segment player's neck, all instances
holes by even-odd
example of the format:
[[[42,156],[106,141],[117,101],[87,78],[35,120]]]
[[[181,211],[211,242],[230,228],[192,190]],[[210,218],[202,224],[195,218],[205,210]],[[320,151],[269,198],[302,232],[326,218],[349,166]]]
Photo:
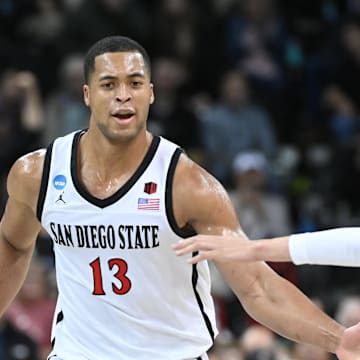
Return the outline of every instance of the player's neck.
[[[99,171],[103,172],[105,176],[112,173],[114,169],[123,173],[137,167],[144,157],[152,141],[152,134],[144,131],[140,133],[134,138],[128,141],[112,143],[98,136],[94,136],[90,133],[84,134],[80,142],[80,163],[86,162],[91,164],[96,167]]]

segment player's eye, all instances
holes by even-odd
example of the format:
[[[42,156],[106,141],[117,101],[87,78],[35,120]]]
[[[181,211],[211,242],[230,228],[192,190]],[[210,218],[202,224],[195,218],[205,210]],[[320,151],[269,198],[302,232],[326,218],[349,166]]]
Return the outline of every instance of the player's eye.
[[[142,82],[140,81],[132,81],[131,84],[133,87],[140,87],[142,84]]]
[[[105,82],[107,83],[102,83],[101,86],[102,88],[107,89],[112,89],[114,87],[114,83],[112,82]]]

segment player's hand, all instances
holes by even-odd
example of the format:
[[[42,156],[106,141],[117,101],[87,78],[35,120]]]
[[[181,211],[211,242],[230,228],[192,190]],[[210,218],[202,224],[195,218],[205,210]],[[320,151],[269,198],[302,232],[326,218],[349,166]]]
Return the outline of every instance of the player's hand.
[[[252,242],[246,239],[245,236],[237,235],[226,236],[204,235],[198,235],[179,241],[177,244],[173,245],[176,255],[181,256],[187,254],[191,254],[195,252],[200,252],[196,255],[188,260],[191,265],[203,260],[213,260],[221,262],[232,261],[254,261],[254,248]]]
[[[336,353],[339,360],[360,360],[360,322],[358,324],[347,329],[345,331],[342,338],[342,342],[339,348]]]

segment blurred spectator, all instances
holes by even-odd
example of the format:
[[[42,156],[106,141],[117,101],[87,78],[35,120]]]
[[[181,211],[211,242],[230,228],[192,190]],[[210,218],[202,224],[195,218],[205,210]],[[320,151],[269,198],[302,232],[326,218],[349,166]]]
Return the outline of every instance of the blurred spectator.
[[[336,204],[333,197],[334,190],[334,180],[332,172],[332,164],[334,160],[333,152],[330,146],[325,143],[321,144],[316,142],[304,148],[300,165],[297,170],[293,175],[293,179],[290,188],[291,200],[296,208],[295,227],[295,232],[302,232],[313,231],[333,226],[336,224],[337,214]]]
[[[192,57],[194,52],[195,46],[196,32],[197,30],[196,25],[199,20],[197,12],[197,5],[191,4],[189,0],[161,0],[155,14],[155,18],[153,32],[154,36],[153,41],[153,49],[156,54],[163,55],[164,51],[173,56],[186,63],[186,60]],[[164,44],[166,47],[164,50]]]
[[[159,0],[157,7],[154,7],[154,20],[152,24],[151,36],[151,44],[150,48],[152,53],[159,57],[168,56],[175,58],[182,63],[190,77],[195,80],[187,84],[193,92],[211,92],[216,86],[217,77],[224,64],[223,53],[221,23],[212,4],[205,0],[192,1],[188,0]],[[211,38],[211,46],[208,46],[209,40]]]
[[[0,158],[0,183],[1,195],[0,206],[2,207],[5,190],[4,182],[6,175],[14,161],[20,156],[37,147],[39,136],[43,126],[44,116],[43,105],[37,79],[33,73],[26,71],[19,71],[8,69],[1,74],[0,79],[0,141],[1,145]]]
[[[350,327],[360,322],[360,296],[350,295],[352,296],[344,296],[340,301],[337,309],[335,314],[335,318],[338,322],[346,327]]]
[[[229,193],[243,228],[248,237],[255,240],[256,239],[280,236],[290,233],[292,228],[291,220],[289,216],[289,208],[286,197],[278,193],[272,193],[270,186],[270,182],[271,170],[265,156],[260,152],[243,152],[238,154],[233,161],[232,168],[235,185],[235,190]]]
[[[83,100],[83,56],[79,54],[71,54],[64,58],[60,66],[58,76],[58,86],[51,95],[47,98],[45,103],[46,113],[46,120],[43,135],[43,143],[46,147],[54,138],[79,129],[83,129],[88,127],[89,116],[89,112]]]
[[[275,154],[277,145],[276,138],[271,120],[265,110],[252,102],[247,80],[243,74],[235,70],[232,70],[225,73],[221,80],[219,87],[220,94],[218,99],[202,116],[202,135],[207,159],[207,166],[211,173],[223,182],[228,183],[231,175],[231,166],[235,157],[239,152],[251,150],[257,150],[263,152],[266,157],[270,158]]]
[[[334,200],[334,194],[335,190],[333,186],[334,182],[332,171],[333,154],[329,146],[325,143],[323,144],[315,142],[302,149],[302,155],[298,154],[297,164],[292,171],[290,180],[287,191],[287,199],[293,223],[293,232],[309,232],[333,227],[338,223],[339,215],[339,210],[338,205]],[[304,265],[300,266],[295,266],[299,288],[309,296],[318,296],[322,297],[334,284],[334,279],[331,274],[332,270],[330,266]]]
[[[173,58],[167,57],[162,57],[154,60],[153,65],[152,76],[155,87],[156,101],[150,108],[148,123],[150,128],[154,133],[164,136],[178,144],[188,151],[190,156],[196,155],[195,153],[199,152],[199,127],[198,120],[190,107],[188,96],[182,90],[187,78],[186,70],[181,62]]]
[[[299,0],[294,0],[291,4],[286,1],[281,1],[281,7],[285,11],[287,26],[291,35],[291,42],[296,44],[300,60],[297,68],[293,66],[294,62],[289,60],[294,57],[294,52],[288,46],[287,57],[287,62],[288,66],[287,77],[292,80],[288,84],[287,90],[293,92],[289,99],[296,98],[291,101],[298,109],[290,108],[289,116],[292,110],[302,114],[299,120],[300,131],[309,126],[311,127],[319,125],[322,90],[329,80],[329,74],[337,59],[339,33],[339,24],[341,21],[341,12],[345,12],[344,1],[338,0],[324,0],[320,1],[306,2]]]
[[[284,60],[287,42],[287,34],[284,24],[277,13],[277,7],[275,1],[271,0],[247,0],[243,1],[234,1],[234,5],[229,13],[226,21],[225,38],[229,60],[233,66],[237,66],[249,77],[257,95],[264,101],[280,90],[283,82],[283,74],[282,65]]]
[[[240,346],[244,353],[244,360],[260,360],[264,359],[271,360],[290,360],[290,358],[285,347],[279,343],[274,333],[270,330],[260,325],[252,325],[243,333],[239,340]]]
[[[239,346],[236,342],[231,342],[226,344],[222,344],[216,343],[208,354],[209,358],[209,360],[244,360],[244,358],[242,354],[242,352]]]
[[[0,159],[3,171],[7,172],[9,167],[17,157],[30,149],[36,140],[36,136],[42,129],[44,119],[43,104],[36,76],[33,73],[25,71],[7,70],[2,75],[0,81],[0,119],[1,117],[0,130],[1,154]]]
[[[34,10],[24,18],[19,25],[18,30],[21,35],[39,46],[44,46],[53,42],[58,36],[63,27],[63,23],[64,19],[60,0],[36,0],[34,3]]]
[[[29,336],[22,332],[16,329],[5,317],[0,318],[0,360],[44,360],[45,358],[39,358],[37,346],[33,340]]]
[[[359,145],[360,129],[360,120],[358,102],[360,99],[357,94],[351,92],[350,88],[341,82],[328,86],[324,89],[323,98],[323,115],[325,124],[330,138],[329,142],[333,152],[332,170],[333,190],[333,196],[340,201],[346,201],[350,206],[352,211],[360,212],[360,197],[357,191],[357,185],[360,180],[360,164],[359,159],[360,149]],[[360,50],[359,52],[359,71],[360,69]],[[360,35],[360,26],[359,28],[359,37]],[[346,172],[347,176],[343,176]]]
[[[323,349],[310,344],[295,344],[294,347],[292,354],[292,359],[295,360],[328,360],[332,359],[331,355],[326,351]]]
[[[325,88],[323,96],[324,106],[328,116],[326,120],[327,124],[332,136],[331,138],[333,143],[343,146],[354,144],[355,139],[355,135],[360,129],[360,121],[356,105],[341,89],[334,85]]]
[[[48,290],[46,269],[40,259],[34,258],[30,266],[30,268],[24,283],[18,294],[13,302],[10,306],[7,313],[10,322],[18,329],[24,332],[34,340],[38,346],[41,359],[45,359],[51,349],[51,342],[50,344],[52,320],[55,308],[55,300],[48,297]]]
[[[330,70],[329,78],[328,82],[338,88],[338,92],[351,104],[360,104],[360,96],[357,85],[360,80],[360,20],[351,18],[346,20],[338,30],[338,38],[335,38],[335,45],[333,48],[332,56],[334,60],[334,64]],[[336,52],[340,52],[342,56],[338,56]]]
[[[341,135],[348,122],[352,123],[355,121],[349,121],[351,118],[358,117],[359,111],[360,96],[356,85],[360,80],[360,44],[359,40],[360,36],[360,20],[354,16],[344,20],[337,31],[337,35],[328,50],[324,55],[325,59],[321,59],[327,72],[323,76],[325,85],[322,99],[326,109],[325,115],[331,116],[330,128],[337,137]],[[343,122],[335,121],[339,117],[343,118]],[[345,117],[348,121],[344,121]],[[358,125],[354,128],[358,129]],[[334,132],[339,132],[338,135]]]
[[[62,0],[39,0],[31,1],[21,0],[17,1],[23,9],[26,5],[27,11],[16,19],[18,24],[14,30],[14,40],[10,46],[22,49],[20,57],[17,50],[11,51],[9,57],[10,65],[20,69],[28,69],[36,73],[40,84],[41,90],[45,92],[49,90],[54,83],[53,72],[59,61],[59,36],[62,31],[64,23],[64,10]],[[46,58],[46,64],[43,63]]]

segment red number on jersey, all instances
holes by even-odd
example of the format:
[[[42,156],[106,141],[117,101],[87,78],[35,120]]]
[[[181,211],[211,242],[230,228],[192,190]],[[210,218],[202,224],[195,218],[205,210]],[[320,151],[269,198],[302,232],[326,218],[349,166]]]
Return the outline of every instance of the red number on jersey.
[[[108,260],[108,266],[110,271],[115,266],[117,266],[117,271],[113,276],[118,279],[121,284],[121,288],[117,287],[113,282],[112,284],[112,289],[115,294],[120,295],[124,295],[130,290],[131,286],[131,281],[126,275],[128,268],[128,266],[125,260],[117,258],[112,259]],[[99,257],[89,264],[93,271],[93,278],[94,286],[93,295],[106,295],[103,286],[102,274],[101,267],[100,259]]]

